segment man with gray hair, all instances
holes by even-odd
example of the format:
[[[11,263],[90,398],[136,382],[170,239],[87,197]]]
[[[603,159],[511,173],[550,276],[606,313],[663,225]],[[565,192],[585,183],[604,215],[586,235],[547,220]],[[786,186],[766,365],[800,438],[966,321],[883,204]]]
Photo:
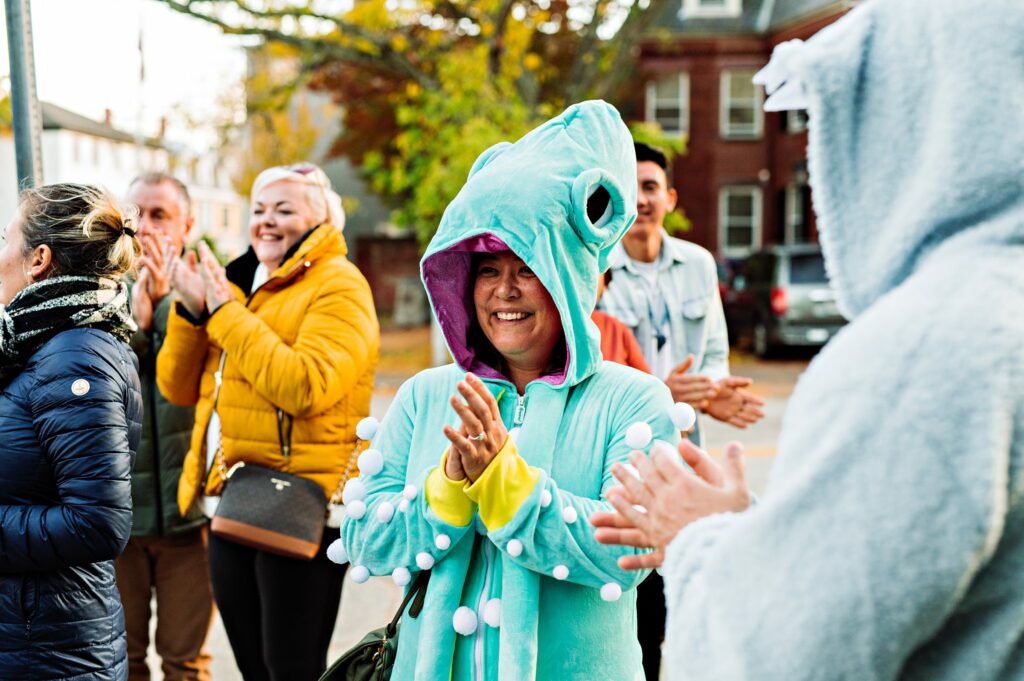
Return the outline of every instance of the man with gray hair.
[[[132,478],[133,521],[131,538],[123,554],[116,561],[117,581],[125,612],[130,681],[150,680],[147,663],[152,599],[155,594],[158,616],[155,645],[166,681],[209,681],[210,657],[205,647],[214,612],[206,549],[206,519],[197,508],[182,518],[177,506],[177,487],[194,420],[194,408],[171,405],[157,390],[155,376],[156,358],[166,334],[167,320],[173,301],[165,268],[166,258],[180,255],[193,225],[188,187],[169,174],[154,172],[138,176],[129,187],[128,200],[140,209],[138,233],[144,247],[139,274],[132,287],[132,314],[139,328],[131,342],[137,354],[144,404],[143,433]]]

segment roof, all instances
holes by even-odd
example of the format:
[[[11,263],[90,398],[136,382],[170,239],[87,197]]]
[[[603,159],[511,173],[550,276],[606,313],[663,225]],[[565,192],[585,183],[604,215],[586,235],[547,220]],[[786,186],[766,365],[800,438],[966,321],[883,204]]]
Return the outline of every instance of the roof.
[[[734,17],[688,17],[683,10],[684,0],[669,0],[663,18],[657,22],[655,30],[667,30],[672,32],[693,35],[762,35],[771,33],[786,25],[804,18],[823,13],[832,8],[839,10],[854,4],[851,0],[742,0],[742,8],[739,15]]]
[[[40,102],[40,108],[43,130],[69,130],[92,136],[123,142],[132,143],[139,141],[135,136],[106,124],[86,117],[48,102]],[[146,138],[142,138],[142,142],[151,146],[161,146],[153,140]]]

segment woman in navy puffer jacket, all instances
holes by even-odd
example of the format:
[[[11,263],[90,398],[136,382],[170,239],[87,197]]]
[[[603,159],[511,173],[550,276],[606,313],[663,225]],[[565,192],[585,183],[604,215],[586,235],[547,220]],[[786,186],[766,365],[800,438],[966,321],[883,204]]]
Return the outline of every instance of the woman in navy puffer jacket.
[[[0,678],[4,681],[73,679],[77,681],[126,680],[126,647],[122,608],[115,584],[113,560],[127,543],[131,525],[130,474],[141,431],[141,398],[134,355],[125,341],[133,328],[121,275],[133,268],[142,249],[120,208],[108,194],[90,186],[62,184],[26,191],[4,235],[6,244],[0,253],[0,429]]]

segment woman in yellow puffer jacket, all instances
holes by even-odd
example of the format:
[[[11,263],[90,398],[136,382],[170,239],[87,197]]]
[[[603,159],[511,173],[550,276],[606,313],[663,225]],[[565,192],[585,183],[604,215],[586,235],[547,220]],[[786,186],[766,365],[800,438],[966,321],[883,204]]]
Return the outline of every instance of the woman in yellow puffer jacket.
[[[196,405],[196,421],[179,485],[178,500],[182,513],[202,502],[209,512],[224,483],[213,456],[220,445],[227,470],[240,461],[314,479],[330,499],[341,483],[356,450],[356,423],[369,413],[373,376],[379,353],[379,328],[368,283],[346,256],[340,200],[322,170],[310,164],[265,169],[253,184],[249,251],[222,269],[204,244],[181,259],[171,258],[168,273],[179,300],[169,320],[167,337],[157,360],[159,390],[174,404]],[[282,557],[210,535],[209,560],[214,593],[239,668],[245,679],[316,679],[326,666],[326,655],[339,605],[343,571],[325,558],[326,547],[339,536],[337,529],[325,528],[321,549],[312,561]],[[223,352],[222,387],[214,403],[215,383]],[[287,449],[280,434],[291,432]]]

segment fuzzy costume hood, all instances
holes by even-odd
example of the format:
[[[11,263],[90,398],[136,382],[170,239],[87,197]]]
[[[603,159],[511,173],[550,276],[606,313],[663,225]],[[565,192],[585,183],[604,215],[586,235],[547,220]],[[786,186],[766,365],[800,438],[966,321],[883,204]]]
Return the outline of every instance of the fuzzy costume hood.
[[[709,516],[686,527],[667,547],[664,568],[668,613],[666,659],[670,679],[762,680],[1015,681],[1024,678],[1024,596],[1020,575],[1024,548],[1024,190],[1024,2],[1010,0],[869,0],[804,44],[786,45],[775,64],[793,95],[803,95],[810,112],[809,165],[827,267],[843,309],[853,320],[816,356],[790,398],[768,487],[759,504],[742,513]]]
[[[1014,0],[975,2],[960,0],[916,0],[907,2],[867,2],[805,43],[794,41],[781,45],[769,65],[792,90],[795,81],[803,89],[811,121],[808,153],[813,200],[829,275],[843,313],[851,319],[908,278],[938,245],[957,239],[1017,243],[1024,233],[1024,106],[1021,76],[1024,71],[1024,3]]]
[[[614,108],[601,100],[578,103],[513,144],[504,142],[489,148],[477,159],[462,190],[449,205],[421,263],[423,281],[450,352],[461,369],[489,378],[505,378],[481,362],[467,342],[467,333],[474,315],[471,265],[473,253],[511,250],[525,261],[548,290],[560,314],[568,352],[566,366],[558,373],[542,379],[553,385],[575,385],[595,371],[601,362],[599,333],[589,317],[594,305],[598,273],[606,269],[609,253],[636,218],[636,161],[631,135]]]

